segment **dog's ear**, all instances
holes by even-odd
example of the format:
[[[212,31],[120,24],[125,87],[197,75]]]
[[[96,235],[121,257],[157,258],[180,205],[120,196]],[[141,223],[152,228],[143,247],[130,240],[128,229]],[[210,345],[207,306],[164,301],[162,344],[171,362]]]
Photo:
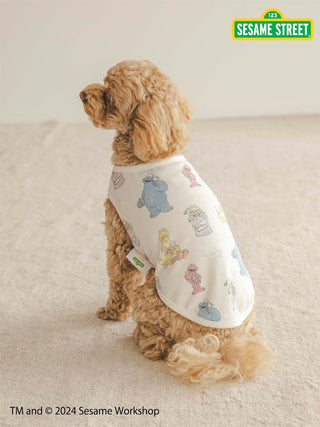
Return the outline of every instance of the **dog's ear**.
[[[137,107],[133,121],[133,133],[132,137],[134,152],[137,157],[145,162],[149,161],[155,158],[161,158],[168,150],[168,145],[170,142],[170,126],[171,120],[169,116],[169,112],[167,106],[162,102],[153,98],[149,98]]]
[[[184,96],[180,95],[179,96],[179,100],[178,100],[180,108],[183,114],[187,120],[190,120],[192,115],[192,110],[191,106],[189,102]]]
[[[145,162],[166,157],[177,151],[177,148],[184,145],[189,138],[187,123],[190,118],[190,111],[188,102],[182,97],[175,96],[171,101],[169,97],[165,101],[151,96],[138,106],[135,112],[133,120],[133,133],[132,137],[134,152],[137,157]]]

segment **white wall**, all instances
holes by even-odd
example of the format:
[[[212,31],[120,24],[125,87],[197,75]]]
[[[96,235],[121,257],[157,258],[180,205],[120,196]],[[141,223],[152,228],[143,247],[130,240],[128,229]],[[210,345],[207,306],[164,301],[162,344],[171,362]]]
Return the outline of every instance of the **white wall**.
[[[78,97],[79,91],[88,83],[101,81],[110,66],[126,58],[150,59],[171,76],[176,81],[194,105],[194,118],[231,116],[320,113],[320,4],[319,0],[278,0],[274,2],[259,0],[194,0],[190,1],[166,0],[23,0],[0,0],[1,77],[0,82],[0,118],[1,122],[16,121],[34,121],[56,119],[70,121],[87,120],[82,110]],[[234,18],[260,18],[263,12],[273,6],[281,10],[286,18],[310,18],[314,20],[314,39],[310,41],[234,41],[231,35],[231,23]]]

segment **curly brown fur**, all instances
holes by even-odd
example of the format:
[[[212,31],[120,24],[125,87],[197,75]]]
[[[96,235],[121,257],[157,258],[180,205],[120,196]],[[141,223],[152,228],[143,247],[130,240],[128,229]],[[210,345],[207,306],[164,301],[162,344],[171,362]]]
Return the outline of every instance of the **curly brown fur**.
[[[178,89],[169,77],[148,60],[139,61],[129,60],[120,63],[111,68],[104,79],[104,86],[96,83],[87,86],[82,92],[84,99],[84,108],[94,126],[109,129],[115,129],[117,133],[113,145],[113,151],[112,162],[117,165],[132,165],[159,159],[182,153],[189,139],[189,134],[187,126],[188,122],[191,117],[191,109],[189,103],[180,93]]]
[[[255,308],[240,327],[226,329],[208,328],[195,323],[181,316],[169,308],[162,302],[157,293],[154,272],[152,268],[148,273],[145,284],[138,288],[134,301],[133,317],[137,324],[134,335],[140,350],[145,356],[151,359],[168,359],[168,364],[172,374],[179,377],[185,381],[194,382],[204,382],[212,380],[231,380],[244,378],[251,379],[266,372],[270,364],[271,354],[265,342],[251,338],[258,333],[255,324]]]
[[[251,379],[264,373],[268,367],[272,358],[272,354],[265,342],[253,338],[257,333],[255,326],[255,308],[240,327],[225,329],[208,328],[195,323],[181,316],[166,306],[159,298],[156,289],[154,269],[150,270],[145,278],[126,258],[126,254],[131,250],[132,246],[129,236],[110,200],[105,200],[106,218],[105,229],[108,239],[108,271],[110,279],[110,290],[107,305],[98,311],[98,316],[104,319],[121,320],[129,317],[132,308],[133,317],[137,324],[134,334],[135,340],[141,352],[150,359],[166,359],[171,372],[186,382],[201,382],[238,379],[242,378]],[[104,84],[90,84],[80,94],[85,110],[95,127],[117,130],[113,145],[112,163],[116,165],[134,165],[164,158],[177,154],[183,154],[189,138],[187,125],[191,115],[190,105],[169,77],[148,60],[137,61],[129,60],[120,63],[111,68],[104,79]]]
[[[105,232],[108,238],[107,259],[107,269],[109,276],[109,297],[105,307],[100,308],[97,312],[97,315],[104,320],[123,320],[130,316],[132,308],[132,302],[137,288],[144,280],[144,275],[131,264],[126,257],[128,253],[133,247],[129,236],[120,218],[111,202],[107,199],[105,203],[105,214],[106,218],[105,227]]]

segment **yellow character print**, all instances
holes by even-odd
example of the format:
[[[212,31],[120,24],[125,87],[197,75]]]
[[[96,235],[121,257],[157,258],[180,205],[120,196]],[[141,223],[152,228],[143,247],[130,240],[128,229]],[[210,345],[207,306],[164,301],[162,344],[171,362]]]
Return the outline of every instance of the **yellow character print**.
[[[181,250],[180,246],[174,242],[170,241],[170,237],[169,232],[165,229],[161,229],[159,232],[159,238],[161,246],[160,264],[166,267],[170,265],[179,260],[185,259],[189,253],[188,249]]]
[[[216,207],[216,211],[219,218],[222,222],[226,222],[226,216],[221,204],[219,203]]]

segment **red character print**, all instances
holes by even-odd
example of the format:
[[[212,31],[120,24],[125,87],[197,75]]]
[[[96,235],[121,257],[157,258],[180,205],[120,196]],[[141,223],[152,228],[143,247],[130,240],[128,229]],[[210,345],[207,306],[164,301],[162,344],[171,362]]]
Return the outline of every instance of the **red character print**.
[[[192,295],[193,294],[194,295],[205,290],[206,289],[200,286],[201,282],[201,275],[197,273],[198,268],[195,264],[190,264],[187,269],[185,273],[184,278],[192,285],[193,289]]]
[[[191,169],[188,165],[184,165],[181,171],[183,175],[187,177],[189,180],[191,184],[190,186],[192,187],[201,186],[196,180],[196,178],[194,174],[192,173]]]

